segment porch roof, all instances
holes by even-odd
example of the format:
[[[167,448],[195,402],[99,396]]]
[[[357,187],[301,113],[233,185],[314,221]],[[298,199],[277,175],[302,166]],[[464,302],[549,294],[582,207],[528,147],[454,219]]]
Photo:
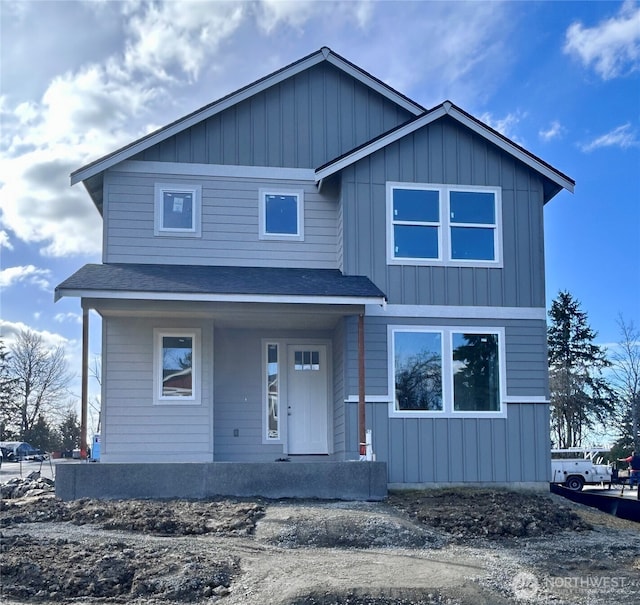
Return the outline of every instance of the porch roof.
[[[170,265],[138,264],[87,264],[55,288],[55,300],[65,297],[78,297],[112,299],[125,299],[286,303],[357,304],[386,304],[385,294],[365,276],[348,276],[336,269]]]

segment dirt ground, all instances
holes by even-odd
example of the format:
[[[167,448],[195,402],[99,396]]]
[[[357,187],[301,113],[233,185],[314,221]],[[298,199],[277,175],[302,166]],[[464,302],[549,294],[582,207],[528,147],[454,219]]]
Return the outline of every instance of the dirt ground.
[[[0,574],[2,603],[137,604],[219,603],[225,605],[372,605],[403,604],[498,605],[510,603],[596,604],[640,603],[640,526],[549,495],[503,490],[457,489],[394,493],[383,503],[220,499],[212,501],[59,501],[44,487],[0,502]]]

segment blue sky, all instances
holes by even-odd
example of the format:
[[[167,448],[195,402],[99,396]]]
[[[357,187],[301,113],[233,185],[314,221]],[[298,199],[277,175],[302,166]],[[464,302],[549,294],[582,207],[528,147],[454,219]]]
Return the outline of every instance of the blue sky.
[[[81,309],[76,298],[53,303],[53,288],[85,263],[101,260],[101,219],[81,184],[70,188],[69,172],[325,45],[428,108],[449,99],[576,180],[575,195],[562,191],[545,209],[548,302],[563,288],[580,300],[601,345],[619,341],[618,314],[640,326],[640,5],[636,2],[283,2],[279,1],[233,2],[56,1],[24,2],[0,1],[0,163],[0,335],[7,343],[24,327],[41,333],[47,343],[65,345],[73,371],[80,373]],[[91,354],[99,355],[99,321],[92,319]]]

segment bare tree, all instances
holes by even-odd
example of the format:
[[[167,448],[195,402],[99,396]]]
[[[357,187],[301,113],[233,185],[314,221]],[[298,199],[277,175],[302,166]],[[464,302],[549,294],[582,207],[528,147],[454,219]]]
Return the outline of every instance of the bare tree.
[[[64,349],[60,346],[52,350],[47,348],[41,336],[29,330],[23,330],[18,335],[7,364],[7,372],[15,382],[15,396],[7,411],[11,416],[10,421],[17,426],[20,438],[32,428],[40,415],[49,415],[57,413],[66,405],[67,387],[71,379],[66,362]]]
[[[611,372],[613,377],[612,381],[618,400],[618,420],[621,431],[620,445],[640,453],[640,331],[634,326],[633,321],[626,322],[620,315],[617,322],[620,332],[621,340],[610,356],[612,363]]]

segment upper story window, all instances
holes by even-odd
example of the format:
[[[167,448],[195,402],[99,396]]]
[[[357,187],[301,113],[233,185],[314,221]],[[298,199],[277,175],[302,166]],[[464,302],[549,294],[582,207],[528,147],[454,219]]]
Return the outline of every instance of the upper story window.
[[[260,239],[269,239],[302,241],[304,237],[304,200],[303,191],[277,191],[261,189],[259,193],[260,233]]]
[[[201,186],[190,186],[166,184],[155,184],[155,235],[186,237],[199,237],[201,233]]]
[[[388,218],[387,241],[387,258],[389,264],[473,266],[502,266],[501,199],[501,189],[494,187],[487,187],[394,183],[387,183],[387,212]]]

